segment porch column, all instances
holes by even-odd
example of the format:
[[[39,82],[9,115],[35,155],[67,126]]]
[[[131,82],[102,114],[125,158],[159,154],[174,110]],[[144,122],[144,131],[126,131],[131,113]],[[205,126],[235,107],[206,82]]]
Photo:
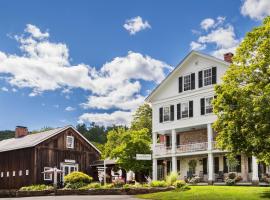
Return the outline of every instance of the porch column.
[[[157,143],[157,134],[158,133],[154,132],[152,134],[152,138],[153,148]]]
[[[153,180],[157,180],[157,159],[155,158],[153,158],[152,174],[152,178]]]
[[[208,149],[210,152],[213,148],[212,144],[213,140],[213,133],[212,124],[210,123],[208,124],[207,125],[207,130],[208,144]]]
[[[259,183],[258,168],[257,158],[253,156],[252,157],[252,184],[254,185],[258,185]]]
[[[208,153],[208,184],[213,184],[214,178],[214,166],[213,159],[213,155],[212,153]]]
[[[174,128],[171,133],[172,143],[171,142],[172,146],[172,154],[175,154],[176,152],[176,131]]]
[[[176,156],[172,156],[172,172],[177,172],[177,157]]]

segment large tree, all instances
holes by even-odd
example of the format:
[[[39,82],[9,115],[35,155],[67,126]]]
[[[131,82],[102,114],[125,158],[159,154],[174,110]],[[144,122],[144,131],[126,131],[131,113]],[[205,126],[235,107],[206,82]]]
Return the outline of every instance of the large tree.
[[[251,32],[247,33],[237,50],[232,63],[223,78],[223,83],[215,87],[217,97],[214,101],[214,111],[218,118],[214,125],[215,130],[219,133],[217,138],[218,144],[221,148],[231,151],[233,154],[242,153],[255,156],[266,163],[270,163],[270,17],[266,17],[261,26],[254,28]]]
[[[148,132],[151,137],[152,131],[152,110],[149,104],[145,103],[138,108],[133,116],[133,119],[131,123],[131,129],[134,130],[140,130],[146,128],[148,129]]]
[[[134,130],[126,130],[122,128],[117,130],[113,130],[108,133],[108,140],[105,146],[105,150],[104,151],[105,157],[109,157],[117,160],[117,162],[120,166],[126,170],[131,170],[135,172],[148,172],[151,168],[151,161],[146,161],[136,160],[136,154],[150,154],[151,152],[150,146],[151,142],[151,138],[150,138],[148,133],[148,129]]]

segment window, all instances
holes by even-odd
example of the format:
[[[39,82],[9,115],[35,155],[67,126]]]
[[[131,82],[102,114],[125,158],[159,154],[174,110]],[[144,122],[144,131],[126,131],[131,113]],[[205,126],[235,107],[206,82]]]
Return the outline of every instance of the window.
[[[48,180],[51,181],[52,179],[52,173],[44,173],[44,180]],[[44,167],[44,172],[47,172],[45,171],[52,169],[49,167]]]
[[[67,136],[66,141],[66,147],[69,148],[73,149],[74,147],[74,137],[72,136]]]
[[[199,71],[198,75],[199,87],[200,88],[204,86],[213,85],[211,84],[216,84],[216,75],[217,71],[216,67],[211,67],[213,68],[204,69],[206,70]]]
[[[13,174],[11,175],[16,176],[16,171],[13,171]]]
[[[6,172],[7,177],[9,177],[9,171]]]
[[[203,73],[204,79],[203,77],[204,86],[207,86],[212,84],[212,69],[210,68],[211,69],[207,69],[203,71]]]
[[[182,106],[181,110],[181,114],[182,118],[186,118],[190,115],[188,115],[188,109],[189,109],[188,105],[189,107],[188,102],[184,103],[182,103],[181,106]]]
[[[191,75],[186,75],[188,76],[184,76],[184,91],[191,90]]]
[[[164,112],[163,110],[163,121],[165,122],[170,120],[170,108],[171,107],[167,106],[163,108]]]
[[[1,172],[1,178],[4,177],[4,172]]]
[[[26,176],[30,175],[29,174],[29,170],[26,170]]]
[[[22,170],[19,170],[19,176],[22,176]]]
[[[213,108],[212,103],[213,97],[207,97],[209,98],[205,98],[205,113],[208,114],[213,112]]]

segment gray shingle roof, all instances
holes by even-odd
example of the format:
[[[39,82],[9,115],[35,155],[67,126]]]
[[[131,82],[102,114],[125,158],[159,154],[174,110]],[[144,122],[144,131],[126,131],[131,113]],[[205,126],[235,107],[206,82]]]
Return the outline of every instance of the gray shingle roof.
[[[72,128],[73,129],[82,137],[93,147],[100,153],[100,151],[82,135],[74,128],[71,126],[64,126],[66,127],[62,127],[46,131],[28,135],[20,138],[13,138],[0,141],[0,152],[10,151],[13,150],[31,147],[33,147],[42,142],[60,133],[68,128]]]

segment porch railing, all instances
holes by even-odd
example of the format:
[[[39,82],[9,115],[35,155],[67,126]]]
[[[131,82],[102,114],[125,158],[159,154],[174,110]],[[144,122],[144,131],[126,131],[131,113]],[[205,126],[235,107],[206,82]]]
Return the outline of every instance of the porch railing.
[[[176,149],[176,153],[184,153],[200,151],[206,151],[208,148],[208,142],[203,142],[201,143],[194,143],[182,145],[178,145]],[[165,146],[167,145],[163,143],[159,143],[154,146],[152,146],[152,149],[155,155],[163,155],[170,154],[172,153],[172,149],[171,146]],[[217,149],[215,140],[212,143],[212,147],[213,149]]]

